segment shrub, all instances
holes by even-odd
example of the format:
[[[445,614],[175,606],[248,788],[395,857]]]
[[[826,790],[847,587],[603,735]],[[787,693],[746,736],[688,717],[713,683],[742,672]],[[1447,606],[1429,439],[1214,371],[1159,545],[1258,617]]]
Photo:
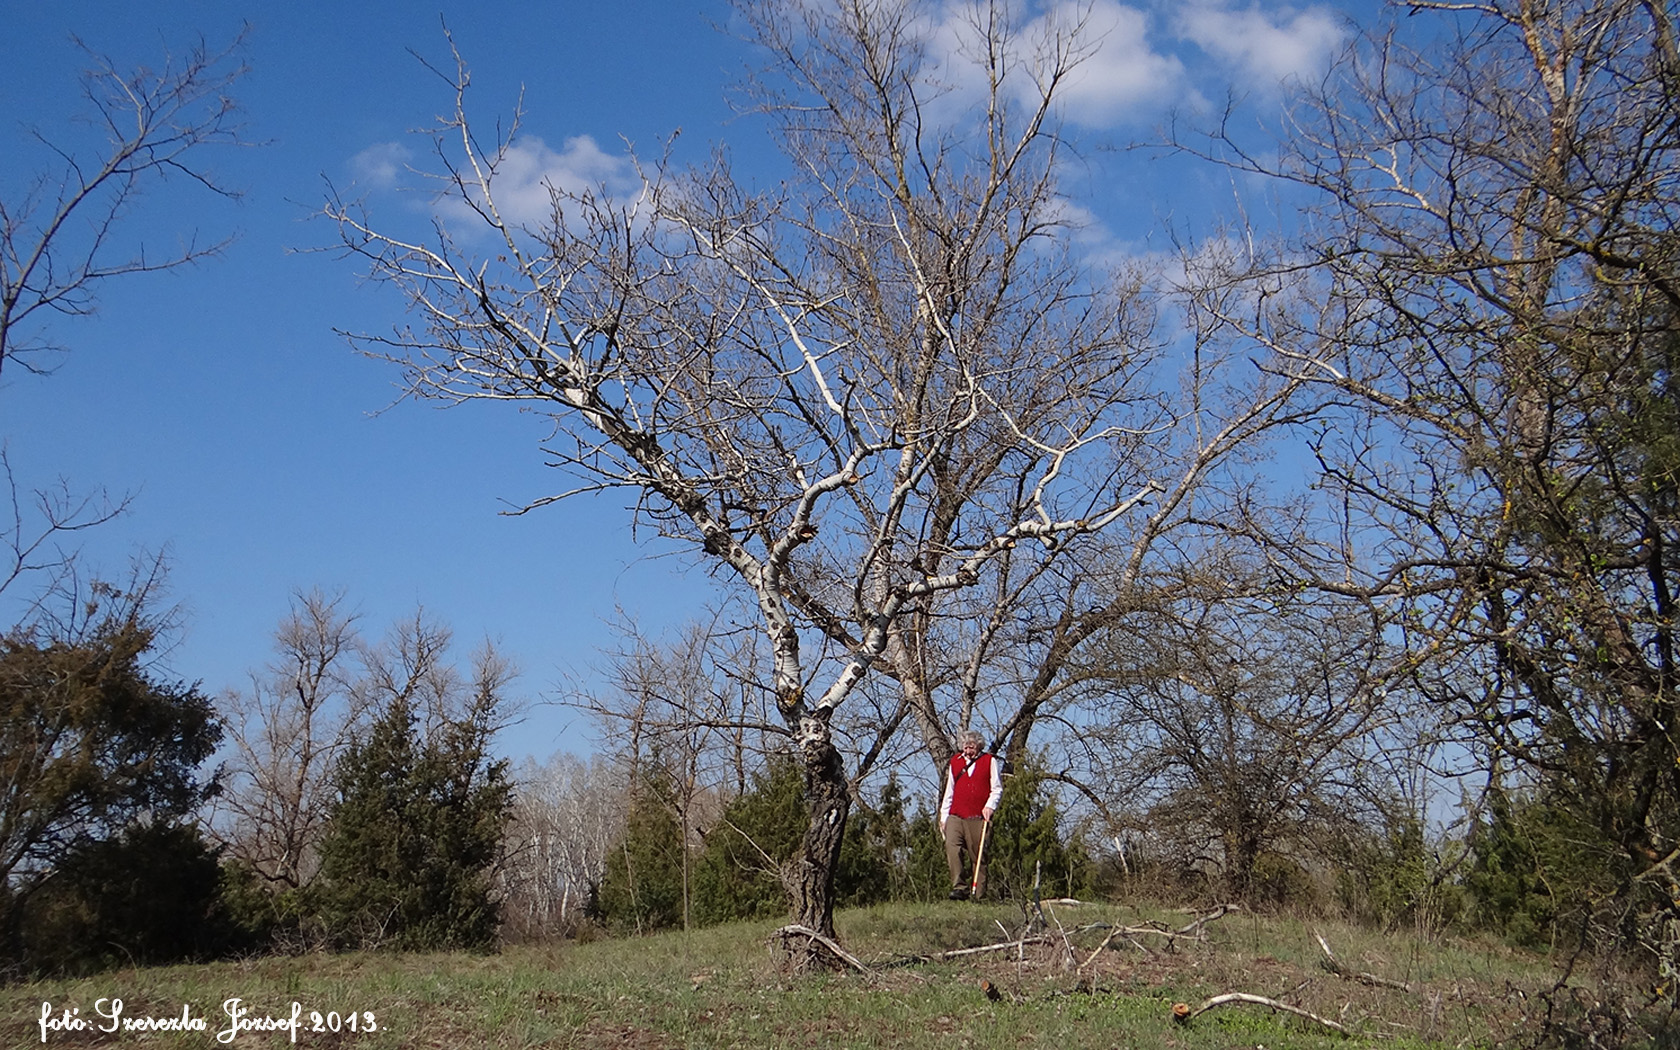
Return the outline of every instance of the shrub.
[[[321,846],[322,868],[310,892],[336,944],[348,947],[390,947],[415,950],[482,949],[493,945],[500,917],[490,877],[512,805],[505,762],[488,756],[488,709],[440,725],[431,739],[421,739],[412,706],[399,696],[372,727],[367,743],[353,747],[341,761],[335,776],[339,796]]]
[[[787,911],[788,900],[781,876],[782,867],[800,851],[809,818],[803,796],[804,772],[796,762],[779,756],[754,778],[752,789],[733,800],[707,836],[705,849],[697,864],[694,883],[694,917],[701,924],[780,915]],[[856,803],[848,820],[836,873],[836,900],[844,906],[861,906],[887,899],[893,879],[893,857],[909,838],[902,817],[902,796],[891,779],[876,808]]]
[[[208,846],[195,826],[169,822],[132,824],[115,838],[85,843],[71,850],[48,880],[23,904],[22,943],[28,966],[37,972],[86,974],[123,965],[152,965],[206,959],[220,954],[239,943],[238,928],[220,904],[220,868],[215,850]]]
[[[787,898],[780,874],[782,866],[799,851],[809,821],[803,799],[803,771],[789,759],[778,758],[754,778],[752,788],[730,802],[707,836],[705,847],[696,867],[694,917],[700,925],[779,915],[787,911]]]
[[[588,913],[616,932],[647,932],[681,925],[683,917],[683,836],[669,798],[659,784],[645,779],[633,788],[623,834],[613,849],[608,852],[604,871]]]
[[[1260,854],[1256,859],[1247,881],[1247,903],[1252,906],[1283,911],[1317,911],[1320,903],[1318,887],[1311,873],[1297,861],[1280,853],[1268,851]]]
[[[1568,806],[1554,806],[1543,799],[1519,797],[1497,790],[1490,793],[1487,817],[1474,823],[1468,840],[1474,861],[1463,883],[1473,902],[1477,921],[1518,945],[1541,948],[1559,938],[1571,940],[1578,936],[1591,903],[1611,896],[1611,872],[1599,860],[1603,838],[1598,829],[1584,825]]]
[[[1358,829],[1347,835],[1332,852],[1336,870],[1336,899],[1350,918],[1391,932],[1407,925],[1425,934],[1435,934],[1460,923],[1466,910],[1464,890],[1451,879],[1456,865],[1444,863],[1440,854],[1428,846],[1421,820],[1410,818],[1393,821],[1382,830]]]

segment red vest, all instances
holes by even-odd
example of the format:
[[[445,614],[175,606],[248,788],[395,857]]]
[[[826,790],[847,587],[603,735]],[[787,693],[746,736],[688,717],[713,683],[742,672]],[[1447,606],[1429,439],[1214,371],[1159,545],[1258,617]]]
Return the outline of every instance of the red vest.
[[[986,753],[978,755],[972,766],[968,766],[963,755],[959,752],[951,758],[951,773],[953,780],[953,794],[950,812],[952,816],[962,819],[981,817],[991,791],[991,764],[994,757]]]

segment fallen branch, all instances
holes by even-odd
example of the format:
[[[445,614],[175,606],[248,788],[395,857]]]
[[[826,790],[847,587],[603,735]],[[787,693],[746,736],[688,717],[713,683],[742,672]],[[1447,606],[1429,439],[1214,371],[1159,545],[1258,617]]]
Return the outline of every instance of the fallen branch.
[[[1055,939],[1047,935],[1034,935],[995,944],[976,947],[950,950],[939,953],[936,957],[940,959],[948,959],[962,956],[999,951],[1018,950],[1031,943],[1051,943]]]
[[[1099,923],[1080,927],[1076,932],[1104,929],[1109,931],[1106,937],[1078,968],[1082,970],[1089,965],[1118,937],[1123,937],[1135,947],[1147,954],[1153,954],[1152,950],[1135,939],[1138,935],[1150,934],[1166,938],[1170,949],[1173,941],[1182,936],[1199,933],[1201,927],[1238,909],[1237,905],[1222,904],[1206,915],[1198,917],[1195,921],[1177,930],[1159,926],[1114,926]]]
[[[853,967],[870,978],[875,976],[873,972],[859,960],[839,946],[834,940],[810,928],[800,925],[789,925],[776,930],[773,935],[784,940],[794,936],[803,936],[823,945],[837,958]]]
[[[1076,969],[1076,973],[1080,973],[1096,959],[1108,946],[1115,938],[1123,933],[1123,928],[1116,927],[1108,934],[1093,952]]]
[[[1216,906],[1208,914],[1201,916],[1189,924],[1176,931],[1176,935],[1186,935],[1199,932],[1202,926],[1223,917],[1227,914],[1241,910],[1238,904],[1224,903]]]
[[[1265,1006],[1310,1020],[1345,1036],[1350,1034],[1343,1025],[1301,1009],[1266,997],[1245,993],[1228,993],[1211,997],[1193,1010],[1183,1003],[1174,1004],[1172,1013],[1175,1023],[1186,1024],[1200,1014],[1215,1007],[1232,1003],[1247,1003]]]
[[[1169,946],[1177,938],[1199,933],[1203,926],[1239,909],[1236,904],[1222,904],[1178,930],[1154,926],[1137,927],[1115,926],[1099,923],[1079,927],[1075,933],[1104,929],[1111,931],[1099,947],[1077,969],[1084,970],[1116,936],[1124,936],[1135,946],[1148,954],[1149,950],[1135,940],[1136,935],[1151,934],[1166,938]],[[1022,950],[1028,944],[1062,942],[1071,956],[1072,947],[1065,930],[1061,930],[1059,937],[1046,934],[1028,935],[1020,938],[983,946],[951,950],[939,953],[937,959],[948,959],[961,956],[1011,950]]]
[[[1325,957],[1322,964],[1327,971],[1335,975],[1371,986],[1379,986],[1399,990],[1409,994],[1414,990],[1406,983],[1381,977],[1367,972],[1357,972],[1349,970],[1336,958],[1322,934],[1314,930],[1314,935]]]

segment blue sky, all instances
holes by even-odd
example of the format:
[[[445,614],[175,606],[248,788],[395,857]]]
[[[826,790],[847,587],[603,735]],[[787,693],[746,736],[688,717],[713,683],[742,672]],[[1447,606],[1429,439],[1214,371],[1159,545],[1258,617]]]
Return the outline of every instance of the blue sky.
[[[419,605],[454,628],[464,650],[486,635],[523,668],[522,693],[540,700],[599,660],[619,607],[656,630],[697,613],[708,588],[700,565],[668,547],[632,541],[622,497],[577,499],[520,517],[501,512],[562,488],[536,449],[545,427],[502,406],[388,406],[396,392],[391,367],[358,357],[333,330],[386,331],[402,314],[388,293],[361,285],[351,263],[306,249],[331,243],[333,230],[309,219],[329,180],[383,210],[424,206],[393,191],[404,156],[421,160],[425,144],[407,134],[450,105],[449,93],[409,51],[445,62],[444,22],[472,68],[476,104],[485,120],[509,114],[523,91],[529,184],[586,174],[610,178],[623,172],[624,139],[650,154],[679,127],[680,158],[701,159],[711,143],[727,142],[741,167],[774,175],[753,121],[732,119],[724,89],[753,56],[727,33],[728,5],[710,0],[442,4],[384,2],[252,4],[149,0],[0,3],[0,193],[11,201],[41,157],[25,148],[28,127],[72,144],[75,74],[85,62],[71,35],[124,66],[181,50],[198,37],[217,47],[249,24],[244,56],[251,69],[235,88],[251,147],[210,152],[199,158],[244,196],[230,203],[171,184],[145,200],[126,231],[129,242],[166,247],[181,236],[238,237],[223,256],[189,269],[104,285],[98,315],[56,323],[52,334],[72,349],[50,377],[0,372],[0,432],[20,481],[133,494],[131,512],[87,538],[85,557],[110,572],[134,552],[167,550],[184,629],[168,666],[213,694],[238,685],[269,658],[272,632],[296,589],[342,590],[375,635]],[[1088,147],[1069,177],[1071,204],[1089,213],[1088,250],[1114,257],[1156,251],[1163,222],[1198,223],[1231,200],[1230,179],[1111,148],[1148,133],[1174,108],[1192,111],[1237,91],[1260,114],[1274,109],[1279,78],[1316,72],[1347,34],[1347,12],[1369,19],[1379,3],[1305,4],[1098,0],[1092,23],[1107,31],[1066,114]],[[502,746],[516,755],[587,749],[588,741],[566,713],[538,707]]]

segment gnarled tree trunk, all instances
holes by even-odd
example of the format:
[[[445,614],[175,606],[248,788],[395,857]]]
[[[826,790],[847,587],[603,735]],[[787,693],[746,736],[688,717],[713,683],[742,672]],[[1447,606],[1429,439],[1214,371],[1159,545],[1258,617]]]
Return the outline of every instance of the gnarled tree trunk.
[[[825,731],[819,738],[805,740],[801,745],[805,776],[805,795],[811,820],[798,853],[783,872],[796,923],[831,938],[835,936],[833,917],[836,898],[836,873],[851,802],[843,759]],[[828,966],[833,958],[813,943],[807,946],[800,957],[788,961],[803,968]],[[789,941],[791,956],[796,942]]]

